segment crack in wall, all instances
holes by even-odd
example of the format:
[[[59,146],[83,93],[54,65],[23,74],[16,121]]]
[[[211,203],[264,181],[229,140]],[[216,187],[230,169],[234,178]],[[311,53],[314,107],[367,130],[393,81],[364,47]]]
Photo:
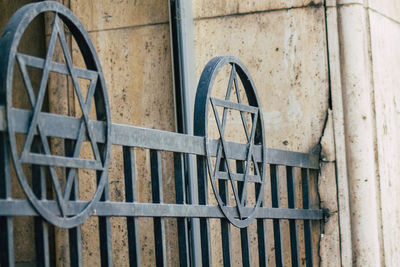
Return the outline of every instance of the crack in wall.
[[[264,10],[256,11],[242,12],[227,14],[218,15],[212,16],[200,17],[194,18],[194,21],[209,20],[214,19],[225,18],[243,16],[258,14],[270,13],[272,12],[287,11],[300,9],[309,8],[318,8],[322,7],[322,3],[315,4],[312,0],[308,5],[300,6],[296,6],[280,8],[276,8]]]

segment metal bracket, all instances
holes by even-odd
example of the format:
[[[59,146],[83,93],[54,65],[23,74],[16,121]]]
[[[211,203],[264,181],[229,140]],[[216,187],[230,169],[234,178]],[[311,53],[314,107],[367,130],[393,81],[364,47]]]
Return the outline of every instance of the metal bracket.
[[[322,220],[324,224],[328,222],[331,215],[330,216],[330,212],[329,209],[325,208],[323,208],[322,211],[323,216]]]

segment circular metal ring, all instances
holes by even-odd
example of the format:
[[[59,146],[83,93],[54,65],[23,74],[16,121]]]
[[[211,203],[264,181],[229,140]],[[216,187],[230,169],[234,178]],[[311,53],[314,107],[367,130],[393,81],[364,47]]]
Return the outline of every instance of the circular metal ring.
[[[6,99],[7,124],[12,158],[17,176],[23,190],[38,213],[45,219],[56,226],[64,228],[70,228],[81,224],[93,213],[94,205],[100,198],[103,193],[108,177],[108,169],[111,147],[111,118],[106,86],[100,64],[95,50],[87,32],[76,16],[68,9],[59,3],[50,1],[25,5],[12,16],[0,39],[0,75],[1,81],[0,98]],[[49,153],[45,133],[42,133],[39,117],[42,116],[41,107],[47,85],[48,73],[52,71],[59,72],[61,68],[64,74],[71,75],[78,98],[82,97],[77,81],[80,75],[89,77],[92,88],[87,97],[92,94],[96,108],[96,120],[100,121],[105,125],[103,135],[105,139],[102,143],[101,148],[97,147],[97,154],[94,161],[84,163],[79,157],[79,151],[72,156],[56,157]],[[33,191],[22,168],[22,163],[34,165],[48,166],[50,173],[53,166],[65,167],[76,172],[82,168],[96,170],[98,182],[97,187],[92,199],[85,205],[71,205],[75,202],[61,192],[55,192],[59,212],[47,205]],[[20,153],[17,149],[16,135],[17,131],[17,122],[13,118],[14,111],[12,95],[13,89],[14,66],[16,61],[20,64],[43,64],[43,72],[39,92],[37,97],[28,94],[32,105],[32,115],[29,122],[24,147]],[[32,21],[39,15],[47,12],[54,13],[54,19],[46,59],[32,57],[18,52],[18,47],[22,36]],[[79,132],[76,137],[75,146],[81,148],[77,144],[83,142],[82,136],[87,136],[92,145],[97,146],[97,142],[94,138],[93,129],[93,121],[89,119],[90,105],[91,101],[79,99],[83,115],[80,119]],[[70,55],[65,53],[66,46],[62,39],[64,34],[61,22],[69,29],[80,49],[87,69],[77,69],[73,64]],[[55,37],[60,39],[67,65],[52,62],[52,54],[54,50]],[[45,155],[31,152],[29,147],[34,135],[40,136]],[[57,180],[52,177],[53,188],[60,187]],[[24,150],[27,146],[29,150]]]
[[[263,201],[264,193],[266,157],[265,138],[264,127],[260,103],[255,86],[246,68],[240,60],[232,56],[214,57],[206,66],[202,73],[197,90],[195,105],[194,132],[196,136],[204,136],[205,140],[207,163],[210,179],[214,194],[221,210],[228,220],[234,225],[241,228],[246,227],[255,219],[258,209]],[[248,126],[243,113],[251,114],[251,130],[245,129],[247,144],[241,144],[240,149],[237,143],[227,142],[224,138],[227,110],[239,110],[244,129]],[[232,66],[225,99],[212,97],[212,91],[216,76],[226,64]],[[209,106],[212,109],[217,126],[219,135],[217,142],[209,138]],[[255,206],[246,206],[246,187],[249,182],[255,182]],[[242,155],[240,160],[245,162],[240,173],[234,171],[229,161],[238,159],[238,153]],[[225,184],[227,180],[230,184],[236,206],[230,206]],[[248,104],[241,102],[237,76],[243,85]],[[230,101],[230,92],[235,86],[237,101]],[[223,110],[223,115],[219,114],[217,107]],[[250,165],[254,170],[254,175],[250,174]],[[259,154],[255,153],[257,146]],[[224,166],[220,171],[220,164]],[[223,188],[221,193],[221,184]]]

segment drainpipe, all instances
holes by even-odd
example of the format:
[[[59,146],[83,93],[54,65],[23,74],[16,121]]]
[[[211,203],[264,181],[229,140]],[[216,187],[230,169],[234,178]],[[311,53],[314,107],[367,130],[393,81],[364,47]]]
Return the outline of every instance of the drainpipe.
[[[196,77],[195,66],[193,26],[192,3],[190,0],[169,0],[170,23],[171,43],[171,48],[173,71],[173,77],[175,97],[175,111],[176,131],[185,134],[193,135],[193,118],[194,100],[196,85]],[[198,197],[197,178],[195,175],[195,161],[193,155],[185,155],[185,170],[187,199],[186,200],[188,204],[198,204]],[[199,218],[190,219],[189,235],[190,257],[190,263],[194,266],[200,266],[200,243]]]
[[[194,45],[193,24],[192,5],[191,1],[185,0],[169,0],[170,16],[170,24],[173,70],[175,93],[175,99],[177,130],[178,132],[193,135],[193,115],[194,99],[196,87],[196,75],[195,68]]]

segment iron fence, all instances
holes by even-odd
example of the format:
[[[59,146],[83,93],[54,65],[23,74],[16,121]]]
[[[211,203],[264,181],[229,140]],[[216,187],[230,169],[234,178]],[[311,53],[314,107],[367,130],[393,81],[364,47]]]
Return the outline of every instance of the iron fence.
[[[0,39],[0,75],[1,79],[0,126],[0,266],[14,266],[14,216],[33,216],[36,260],[37,266],[50,266],[52,262],[52,244],[48,237],[55,227],[68,229],[69,261],[71,266],[82,266],[82,240],[81,225],[90,217],[98,217],[101,266],[113,266],[112,232],[110,217],[126,217],[127,242],[130,266],[142,266],[139,217],[152,217],[156,266],[166,266],[166,218],[177,218],[179,261],[182,266],[208,266],[212,264],[213,253],[211,219],[220,219],[220,234],[224,266],[232,266],[231,226],[240,227],[241,257],[243,266],[248,266],[257,261],[260,266],[268,266],[271,254],[267,249],[273,247],[274,266],[284,266],[284,251],[290,251],[292,266],[312,266],[315,259],[315,239],[313,247],[313,235],[318,235],[318,228],[311,225],[323,219],[323,212],[319,207],[315,183],[319,166],[319,151],[304,153],[267,148],[260,102],[253,82],[246,68],[237,58],[228,56],[214,58],[207,64],[200,79],[197,91],[194,116],[194,136],[112,123],[106,88],[99,60],[89,37],[83,26],[70,10],[55,2],[42,2],[24,6],[12,16]],[[50,72],[71,76],[74,92],[81,111],[81,116],[69,116],[43,111]],[[20,52],[18,48],[22,35],[34,18],[44,13],[53,14],[53,20],[46,55],[42,58]],[[124,201],[112,201],[109,197],[109,165],[112,146],[118,147],[123,159]],[[151,203],[140,202],[137,195],[137,181],[143,178],[137,174],[137,149],[148,151],[151,182]],[[162,151],[172,152],[175,184],[175,203],[166,203],[164,199]],[[31,109],[17,107],[13,98],[15,73],[18,69],[21,74]],[[84,200],[78,187],[82,169],[91,171],[97,180],[91,200]],[[244,134],[242,142],[227,141],[228,113],[237,112]],[[63,30],[66,26],[79,46],[86,68],[74,66]],[[224,97],[213,96],[216,78],[228,65],[229,71]],[[26,199],[17,199],[12,196],[12,175],[17,177]],[[39,87],[33,88],[27,68],[36,68],[42,71]],[[57,38],[64,55],[65,64],[52,61]],[[63,140],[62,155],[55,155],[51,145],[51,137]],[[254,222],[256,226],[257,245],[250,245],[248,226]],[[284,246],[282,224],[288,220],[290,247]],[[192,176],[185,170],[189,159],[195,159],[196,171]],[[287,207],[281,207],[282,191],[281,180],[285,178]],[[89,83],[85,97],[78,79],[86,79]],[[215,122],[217,139],[211,136],[209,125]],[[257,248],[258,260],[251,259],[251,247]],[[80,156],[85,149],[93,153],[90,159]],[[267,229],[267,220],[272,221],[272,229]],[[268,240],[268,232],[273,232],[273,240]],[[300,224],[303,231],[301,241],[299,230]]]

